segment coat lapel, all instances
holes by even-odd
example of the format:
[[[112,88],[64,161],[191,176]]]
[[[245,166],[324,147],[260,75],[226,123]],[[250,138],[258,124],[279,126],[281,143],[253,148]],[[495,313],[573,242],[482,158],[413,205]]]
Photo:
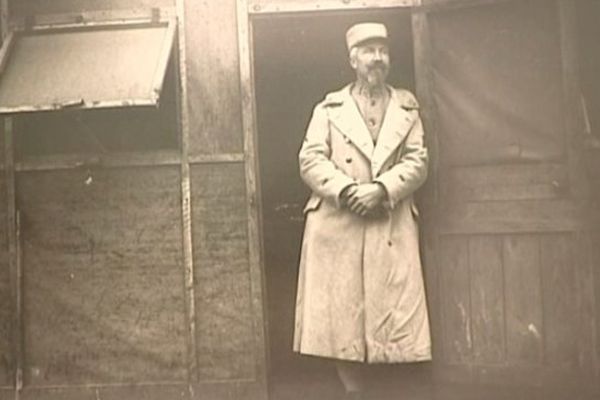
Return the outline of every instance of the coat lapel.
[[[377,176],[386,160],[396,149],[404,139],[410,130],[415,121],[414,116],[403,108],[396,91],[392,88],[392,95],[379,134],[376,146],[375,146],[371,160],[372,176]]]
[[[342,100],[341,106],[333,108],[330,112],[330,121],[362,152],[367,159],[371,160],[373,155],[374,147],[372,138],[356,104],[350,94],[350,86],[348,86],[339,93]]]

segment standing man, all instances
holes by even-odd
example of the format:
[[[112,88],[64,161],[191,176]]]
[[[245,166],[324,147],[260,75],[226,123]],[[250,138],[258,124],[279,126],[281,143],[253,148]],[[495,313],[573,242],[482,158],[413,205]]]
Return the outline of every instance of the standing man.
[[[314,109],[299,156],[300,175],[313,192],[304,210],[306,219],[301,255],[297,296],[294,350],[299,353],[336,359],[338,372],[349,397],[358,398],[362,388],[359,363],[404,363],[431,360],[431,350],[428,317],[419,251],[417,217],[413,194],[426,180],[428,154],[423,142],[423,129],[417,101],[409,91],[394,88],[386,84],[390,64],[386,26],[376,23],[361,23],[351,27],[346,34],[350,63],[356,74],[356,81],[337,91],[330,93]]]

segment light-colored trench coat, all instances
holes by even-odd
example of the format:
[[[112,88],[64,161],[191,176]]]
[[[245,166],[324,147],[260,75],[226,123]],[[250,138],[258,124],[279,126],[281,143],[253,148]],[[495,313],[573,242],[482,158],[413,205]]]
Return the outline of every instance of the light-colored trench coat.
[[[375,145],[351,93],[350,85],[337,92],[332,92],[315,107],[299,156],[300,174],[313,192],[305,208],[306,220],[302,246],[296,307],[294,350],[303,354],[374,363],[389,363],[431,360],[430,334],[418,241],[417,211],[411,194],[426,180],[428,155],[423,140],[423,130],[416,100],[409,91],[390,88],[392,95]],[[379,216],[361,217],[340,206],[340,193],[349,184],[379,181],[387,190],[388,197]]]

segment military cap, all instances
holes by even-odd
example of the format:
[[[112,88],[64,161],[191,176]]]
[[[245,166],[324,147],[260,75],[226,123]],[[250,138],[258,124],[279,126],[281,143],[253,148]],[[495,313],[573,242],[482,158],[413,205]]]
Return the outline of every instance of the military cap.
[[[370,22],[368,23],[360,23],[356,24],[349,28],[346,34],[346,42],[348,50],[364,41],[372,39],[382,39],[387,40],[388,38],[386,26],[380,23],[374,23]]]

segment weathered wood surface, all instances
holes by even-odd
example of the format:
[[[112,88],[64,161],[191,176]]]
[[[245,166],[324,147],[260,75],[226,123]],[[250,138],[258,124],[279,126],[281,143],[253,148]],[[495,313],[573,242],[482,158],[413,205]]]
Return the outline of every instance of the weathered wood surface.
[[[228,383],[220,382],[205,383],[189,385],[181,383],[177,384],[170,384],[118,385],[102,385],[85,387],[25,388],[19,398],[23,400],[36,400],[41,398],[45,400],[120,400],[125,399],[164,400],[238,400],[242,399],[253,400],[261,399],[261,385],[250,382]],[[7,396],[3,397],[3,393],[0,389],[0,399],[14,399],[14,394],[9,391],[4,392]]]
[[[25,382],[27,386],[159,381],[176,381],[185,379],[183,277],[181,266],[181,241],[178,172],[176,167],[103,170],[55,171],[19,174],[18,202],[22,215],[23,256],[25,275],[25,335],[26,359]]]
[[[576,230],[585,228],[589,223],[591,216],[584,213],[580,204],[567,200],[553,200],[502,201],[492,202],[466,202],[442,205],[437,211],[437,219],[440,232],[447,233],[494,233],[559,232]]]
[[[456,380],[531,385],[559,385],[590,379],[594,372],[593,356],[595,328],[593,281],[593,261],[590,247],[593,237],[566,232],[558,233],[477,235],[443,235],[438,259],[442,264],[439,284],[441,296],[445,299],[442,305],[444,351],[438,365],[452,365],[446,376]]]
[[[476,363],[489,364],[500,363],[504,361],[505,347],[504,323],[505,319],[504,294],[504,274],[502,262],[502,238],[494,235],[485,235],[469,238],[469,253],[471,296],[472,328],[474,359]]]
[[[448,236],[441,239],[438,260],[443,263],[443,268],[440,268],[440,282],[439,287],[441,299],[443,297],[442,307],[444,351],[444,360],[450,364],[465,363],[471,360],[473,352],[472,321],[469,265],[468,254],[468,241],[464,237],[454,236]]]
[[[8,259],[7,225],[5,222],[7,218],[6,188],[4,176],[0,177],[0,221],[3,221],[0,225],[0,386],[12,386],[13,359],[11,340],[12,302],[11,295]]]
[[[595,311],[594,315],[595,323],[595,333],[596,350],[595,352],[596,360],[600,360],[600,286],[600,246],[597,244],[600,243],[600,227],[599,227],[591,233],[590,237],[592,250],[591,254],[592,258],[591,263],[593,270],[594,299],[594,305]],[[600,379],[600,367],[596,366],[595,372],[598,379]]]
[[[43,0],[22,0],[11,3],[11,11],[18,15],[31,15],[49,13],[60,13],[82,11],[88,11],[137,8],[170,7],[174,6],[174,0],[104,0],[100,1],[94,0],[55,0],[51,1]]]
[[[255,325],[250,296],[250,283],[248,253],[248,219],[246,201],[244,165],[226,164],[199,165],[191,167],[193,235],[194,264],[196,285],[196,334],[199,380],[227,379],[255,379],[256,344],[254,338]]]
[[[295,12],[341,10],[370,9],[401,7],[408,7],[420,4],[421,0],[252,0],[248,2],[248,11],[251,13],[272,13]]]
[[[540,237],[540,263],[543,270],[542,277],[543,305],[543,316],[545,328],[545,360],[555,367],[563,367],[572,368],[577,366],[578,360],[577,337],[583,333],[578,331],[578,322],[577,317],[580,312],[576,299],[576,294],[579,289],[577,285],[576,275],[578,271],[576,270],[577,264],[572,250],[574,245],[567,234],[551,234]]]
[[[521,235],[508,236],[504,242],[504,282],[506,305],[506,359],[511,363],[540,364],[543,360],[543,340],[541,335],[543,327],[541,275],[539,239],[536,235],[525,234]]]
[[[453,202],[477,201],[521,200],[544,199],[553,199],[563,197],[569,193],[568,168],[561,164],[508,164],[503,165],[464,167],[454,167],[446,169],[444,178],[440,183],[442,187],[442,197],[444,201]]]
[[[185,26],[188,82],[188,103],[190,119],[190,155],[201,153],[206,154],[229,153],[241,152],[243,148],[242,124],[240,94],[240,79],[236,23],[236,4],[234,0],[224,1],[185,1],[185,16],[187,21],[192,21]]]

